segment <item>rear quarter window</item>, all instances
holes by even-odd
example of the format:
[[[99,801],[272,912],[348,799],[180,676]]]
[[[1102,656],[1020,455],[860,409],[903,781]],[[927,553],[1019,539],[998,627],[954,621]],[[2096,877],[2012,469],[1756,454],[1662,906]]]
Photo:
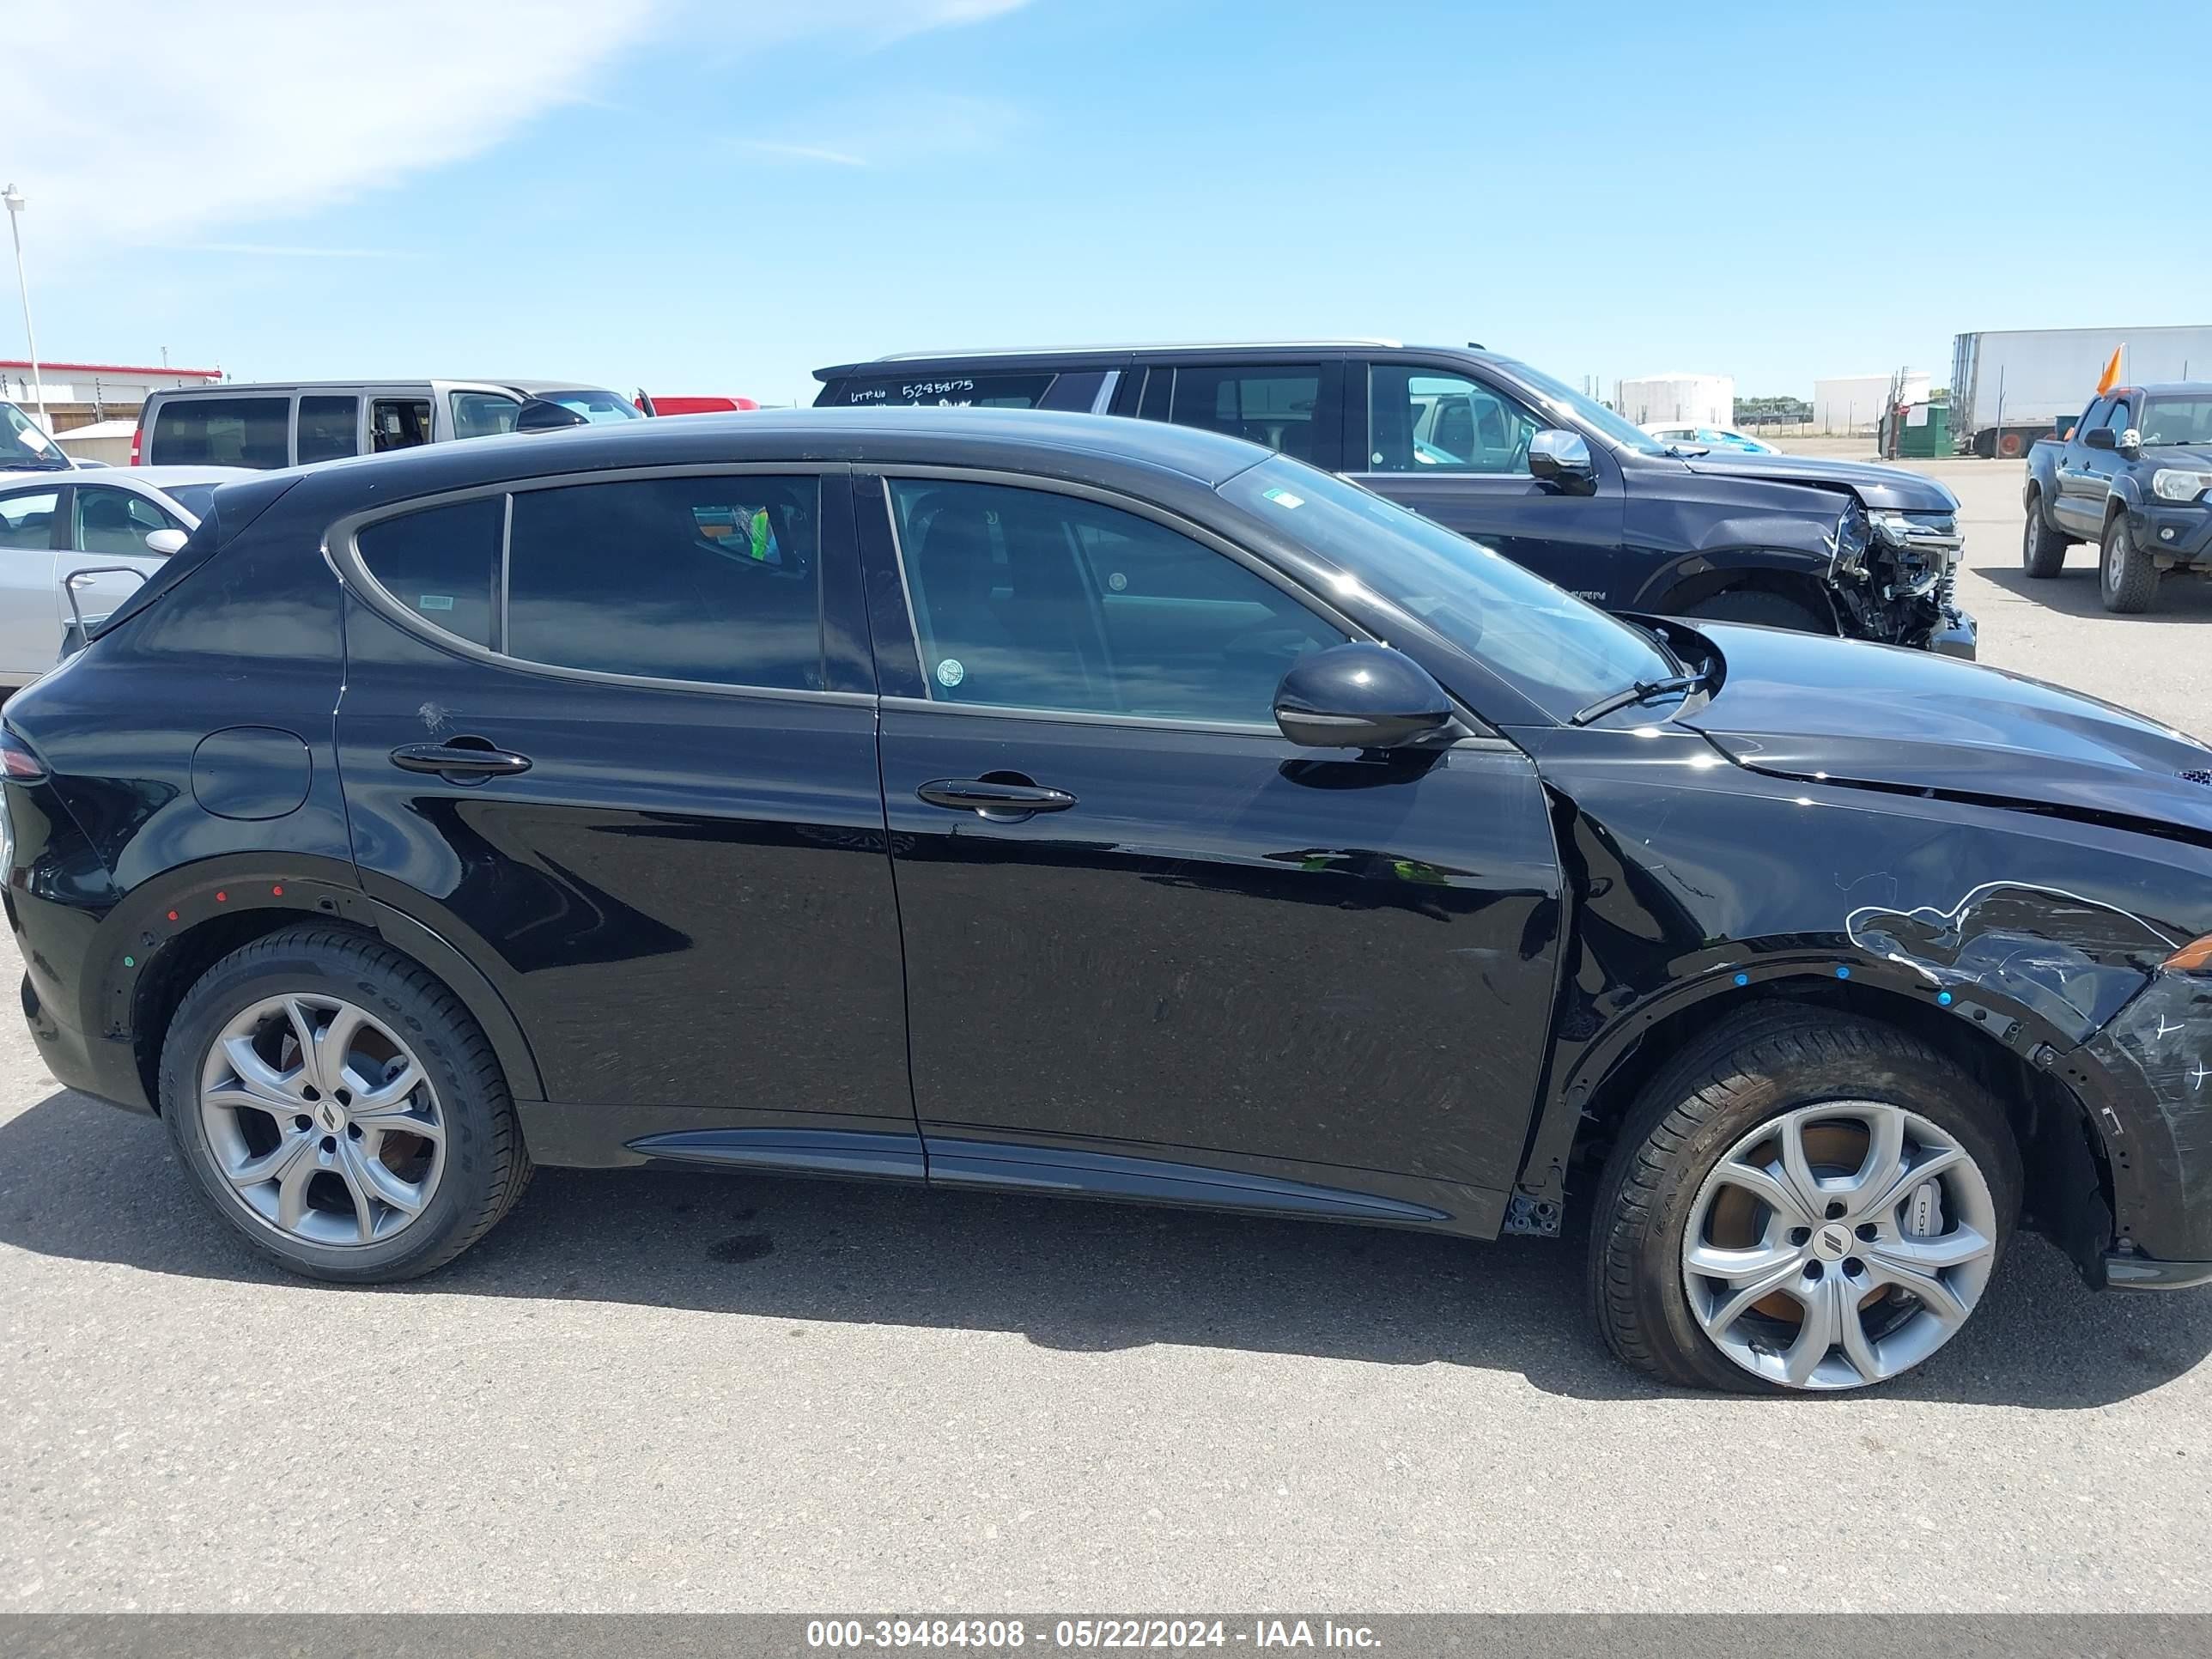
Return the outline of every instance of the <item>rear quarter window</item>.
[[[149,465],[225,465],[270,470],[289,466],[290,398],[281,397],[190,398],[167,402],[157,410],[144,460]]]

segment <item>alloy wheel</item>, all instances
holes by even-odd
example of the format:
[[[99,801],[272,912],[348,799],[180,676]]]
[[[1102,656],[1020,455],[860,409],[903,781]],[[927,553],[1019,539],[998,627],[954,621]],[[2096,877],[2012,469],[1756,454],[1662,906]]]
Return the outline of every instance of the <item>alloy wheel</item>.
[[[261,1223],[293,1239],[325,1248],[357,1248],[384,1243],[411,1224],[430,1204],[444,1170],[447,1125],[434,1090],[414,1054],[390,1027],[356,1005],[329,995],[301,994],[258,1000],[231,1018],[210,1045],[200,1072],[199,1112],[208,1146],[238,1202]]]
[[[1684,1234],[1680,1261],[1690,1309],[1710,1340],[1737,1365],[1773,1383],[1806,1391],[1849,1389],[1889,1379],[1919,1364],[1954,1336],[1978,1304],[1996,1259],[1997,1209],[1987,1179],[1960,1139],[1922,1115],[1881,1102],[1837,1101],[1798,1109],[1753,1128],[1734,1145],[1700,1185]]]

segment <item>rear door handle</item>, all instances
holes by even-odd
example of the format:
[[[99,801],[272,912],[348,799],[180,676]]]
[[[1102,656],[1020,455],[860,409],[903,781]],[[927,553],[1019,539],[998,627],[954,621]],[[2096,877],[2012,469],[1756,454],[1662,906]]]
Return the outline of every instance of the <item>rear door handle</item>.
[[[392,764],[411,772],[461,777],[477,782],[494,776],[518,775],[531,769],[533,763],[528,757],[495,748],[486,738],[461,737],[441,743],[420,743],[401,745],[390,752]]]
[[[1004,821],[1017,821],[1038,812],[1064,811],[1077,805],[1077,798],[1068,792],[1029,782],[984,778],[936,780],[919,786],[915,793],[923,802],[951,811],[972,811],[986,817]]]

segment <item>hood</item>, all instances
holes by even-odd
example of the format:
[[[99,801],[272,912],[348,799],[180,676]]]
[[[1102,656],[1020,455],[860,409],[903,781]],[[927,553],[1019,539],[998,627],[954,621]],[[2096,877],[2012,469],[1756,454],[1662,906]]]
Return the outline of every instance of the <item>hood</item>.
[[[2105,818],[2118,815],[2212,846],[2212,749],[2147,718],[2051,684],[1937,653],[1765,629],[1699,623],[1695,626],[1721,653],[1725,668],[1721,689],[1705,706],[1675,719],[1705,735],[1740,764],[1781,775],[1984,797]]]
[[[2212,445],[2192,444],[2189,445],[2153,445],[2144,447],[2140,453],[2141,461],[2154,467],[2162,466],[2180,469],[2212,470]]]
[[[1932,479],[1903,469],[1875,464],[1824,460],[1786,455],[1765,455],[1716,450],[1686,459],[1684,464],[1695,474],[1812,484],[1851,490],[1868,509],[1955,514],[1958,500],[1946,487]]]

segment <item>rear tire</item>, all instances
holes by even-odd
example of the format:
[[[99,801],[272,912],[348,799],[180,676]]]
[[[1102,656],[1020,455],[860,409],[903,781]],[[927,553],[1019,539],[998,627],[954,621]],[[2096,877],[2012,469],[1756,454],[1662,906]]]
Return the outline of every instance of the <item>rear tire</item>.
[[[2161,574],[2134,544],[2125,513],[2114,514],[2106,528],[2100,552],[2100,589],[2105,610],[2116,614],[2142,614],[2154,608]]]
[[[1779,1005],[1736,1014],[1695,1038],[1655,1075],[1626,1118],[1595,1193],[1589,1279],[1596,1322],[1614,1355],[1669,1383],[1752,1393],[1844,1390],[1889,1380],[1939,1349],[1974,1310],[2010,1237],[2023,1182],[2019,1152],[1997,1102],[1948,1058],[1897,1029],[1850,1014]],[[1947,1255],[1960,1258],[1934,1269],[1923,1297],[1898,1283],[1907,1264]],[[1795,1133],[1809,1186],[1795,1182],[1783,1137]],[[1836,1311],[1833,1341],[1806,1323],[1825,1308]],[[1693,1258],[1732,1268],[1722,1278],[1692,1274]],[[1777,1204],[1755,1194],[1762,1170],[1771,1168]],[[1886,1122],[1895,1138],[1887,1165],[1876,1127]],[[1734,1206],[1730,1236],[1719,1231],[1724,1199]],[[1732,1316],[1726,1310],[1762,1286],[1770,1286]]]
[[[419,965],[372,938],[312,924],[271,933],[221,958],[184,996],[163,1041],[159,1081],[160,1109],[181,1155],[213,1206],[255,1249],[292,1273],[336,1283],[386,1283],[432,1272],[470,1247],[518,1201],[532,1173],[502,1072],[483,1031],[457,997]]]
[[[2049,579],[2061,574],[2069,539],[2051,529],[2047,522],[2039,491],[2030,493],[2027,506],[2027,518],[2023,538],[2022,563],[2025,574],[2033,579]]]
[[[1687,616],[1718,621],[1762,625],[1832,636],[1836,632],[1832,622],[1803,603],[1784,595],[1758,588],[1737,588],[1717,593],[1689,608]]]

